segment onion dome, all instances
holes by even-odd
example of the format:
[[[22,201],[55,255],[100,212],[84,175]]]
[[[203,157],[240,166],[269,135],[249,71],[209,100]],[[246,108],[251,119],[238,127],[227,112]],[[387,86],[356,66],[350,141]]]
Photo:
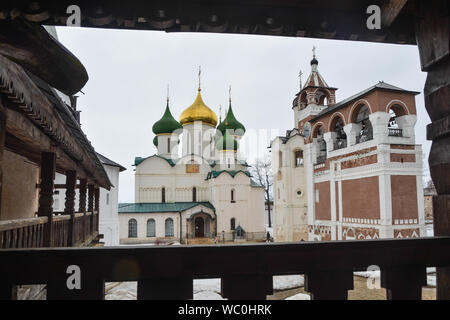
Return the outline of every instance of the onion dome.
[[[312,67],[313,64],[314,65],[318,65],[318,61],[314,56],[310,63]]]
[[[217,116],[203,101],[200,93],[201,89],[199,87],[197,96],[194,102],[190,107],[183,111],[180,117],[180,123],[183,125],[191,123],[195,121],[201,121],[208,124],[212,125],[214,128],[217,124]]]
[[[153,143],[157,148],[158,144],[158,138],[156,135],[153,139]]]
[[[222,137],[218,138],[216,144],[216,148],[220,151],[237,151],[238,147],[238,142],[231,134],[230,135],[228,130],[226,130],[224,135]]]
[[[167,104],[165,112],[162,118],[153,125],[152,130],[154,134],[168,134],[172,133],[176,130],[178,129],[182,129],[182,127],[179,122],[176,121],[172,115],[169,108],[169,103],[167,99]]]
[[[225,118],[219,125],[217,128],[224,136],[226,130],[230,130],[233,135],[239,136],[243,136],[246,130],[242,123],[241,123],[236,119],[232,110],[231,102],[230,100],[229,108],[227,114]]]

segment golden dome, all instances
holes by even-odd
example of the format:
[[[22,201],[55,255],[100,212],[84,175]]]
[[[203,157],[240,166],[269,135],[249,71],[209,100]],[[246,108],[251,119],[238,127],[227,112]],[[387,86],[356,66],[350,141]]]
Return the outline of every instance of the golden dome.
[[[180,117],[180,123],[183,125],[197,121],[201,121],[209,124],[215,127],[217,124],[217,116],[203,101],[200,93],[201,89],[198,89],[198,93],[196,98],[194,102],[190,107],[183,111]]]

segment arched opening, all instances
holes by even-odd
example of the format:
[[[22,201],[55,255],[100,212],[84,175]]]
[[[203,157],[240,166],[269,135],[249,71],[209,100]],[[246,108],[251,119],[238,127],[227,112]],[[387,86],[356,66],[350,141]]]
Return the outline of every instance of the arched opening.
[[[316,164],[324,163],[326,161],[327,153],[327,146],[324,137],[324,129],[322,125],[318,125],[315,129],[313,133],[313,138],[314,144],[313,144],[316,150]]]
[[[344,129],[345,124],[343,119],[341,116],[337,116],[332,120],[331,127],[331,132],[333,132],[333,150],[336,150],[344,148],[347,146],[347,137],[345,132]]]
[[[404,108],[404,107],[398,104],[393,105],[389,107],[389,112],[390,118],[388,124],[388,135],[391,136],[402,137],[403,135],[403,131],[401,127],[397,122],[397,118],[403,116],[407,114],[407,112]]]
[[[168,237],[173,237],[174,235],[174,226],[173,219],[171,218],[167,218],[165,221],[165,236]]]
[[[301,110],[305,108],[306,108],[307,104],[307,96],[306,91],[303,91],[301,95],[299,97],[299,109]]]
[[[155,231],[155,220],[153,219],[148,219],[147,222],[147,237],[154,237],[156,236]]]
[[[329,95],[329,93],[325,91],[321,90],[317,90],[315,94],[316,104],[319,105],[328,105]]]
[[[194,221],[195,229],[195,237],[203,237],[205,236],[204,219],[201,217],[196,217]]]
[[[137,238],[137,223],[136,219],[133,218],[128,221],[128,237],[131,238]]]
[[[356,143],[361,143],[373,139],[373,130],[372,125],[369,118],[370,110],[367,105],[363,104],[355,109],[353,113],[352,120],[358,127],[356,138]]]

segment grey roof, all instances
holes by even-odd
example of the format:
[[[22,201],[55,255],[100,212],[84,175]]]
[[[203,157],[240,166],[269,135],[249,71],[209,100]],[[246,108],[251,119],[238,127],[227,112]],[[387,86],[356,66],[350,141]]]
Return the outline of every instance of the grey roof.
[[[394,91],[404,92],[416,95],[420,93],[420,92],[406,90],[389,84],[382,81],[362,91],[343,100],[325,109],[313,118],[311,120],[313,121],[342,107],[348,103],[356,100],[374,90],[379,89]]]
[[[100,161],[105,165],[113,166],[118,167],[120,172],[125,171],[126,169],[126,168],[119,164],[109,159],[97,152],[97,155]]]

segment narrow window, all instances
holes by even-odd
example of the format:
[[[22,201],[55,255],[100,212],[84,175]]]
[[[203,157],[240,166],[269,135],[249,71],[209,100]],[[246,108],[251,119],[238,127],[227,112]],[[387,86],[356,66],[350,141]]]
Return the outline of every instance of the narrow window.
[[[302,150],[298,150],[296,151],[295,152],[295,165],[296,167],[303,166],[303,152]]]
[[[171,137],[167,138],[167,153],[169,153],[169,155],[171,151],[170,150],[170,138]]]
[[[106,195],[106,205],[109,205],[109,196],[110,196],[108,192]]]
[[[164,186],[162,189],[162,203],[165,203],[166,201],[166,190]]]
[[[231,191],[231,202],[234,203],[235,201],[235,191],[233,188]]]
[[[137,238],[137,221],[134,219],[130,219],[128,222],[128,237],[131,238]]]
[[[192,194],[192,195],[193,200],[191,201],[196,202],[197,200],[197,191],[196,187],[193,187]]]
[[[231,218],[230,223],[230,228],[231,230],[235,230],[235,218]]]
[[[149,219],[147,222],[147,237],[155,237],[155,220],[153,219]]]
[[[174,235],[174,229],[173,220],[171,218],[167,218],[165,221],[165,236],[168,237],[173,237]]]

